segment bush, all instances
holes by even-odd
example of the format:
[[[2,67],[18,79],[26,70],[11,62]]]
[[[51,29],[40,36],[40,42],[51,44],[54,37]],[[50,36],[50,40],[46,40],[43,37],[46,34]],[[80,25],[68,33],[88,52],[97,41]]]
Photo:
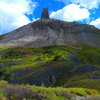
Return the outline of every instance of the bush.
[[[98,94],[97,90],[84,88],[68,88],[69,91],[73,94],[82,96],[93,95],[97,95]]]
[[[7,69],[4,69],[0,70],[0,75],[5,75],[7,73]]]
[[[41,87],[46,87],[44,83],[42,81]]]
[[[72,100],[72,98],[76,97],[74,95],[87,96],[88,95],[98,95],[98,94],[97,90],[82,88],[69,88],[67,89],[62,87],[50,88],[52,87],[46,88],[44,83],[42,83],[41,87],[33,85],[34,86],[26,85],[27,86],[19,85],[15,85],[17,86],[7,84],[5,81],[1,81],[3,82],[0,82],[0,100],[5,100],[5,97],[8,100],[24,100],[22,99],[31,100],[65,100],[69,99],[67,100]],[[71,94],[75,94],[73,95]]]
[[[11,75],[8,71],[6,67],[4,70],[3,68],[0,72],[0,75],[4,75],[4,77],[5,75],[4,80],[8,80],[11,76]]]
[[[5,76],[4,80],[8,80],[11,76],[11,73],[6,73]]]
[[[76,91],[71,91],[71,93],[82,96],[85,96],[86,98],[87,94],[84,90],[74,90]]]
[[[6,100],[3,94],[1,92],[0,95],[0,100]]]
[[[43,82],[41,86],[43,87],[38,87],[33,85],[33,86],[28,85],[24,86],[20,85],[21,86],[15,85],[17,86],[7,84],[6,86],[5,84],[4,91],[1,93],[5,94],[4,96],[9,100],[24,100],[22,99],[31,100],[61,100],[69,98],[70,100],[72,97],[72,95],[68,91],[67,89],[58,87],[59,88],[53,88],[49,87],[49,88],[44,87],[44,83]],[[2,98],[1,100],[3,100]]]
[[[54,61],[61,61],[62,60],[62,56],[55,56],[54,59]]]

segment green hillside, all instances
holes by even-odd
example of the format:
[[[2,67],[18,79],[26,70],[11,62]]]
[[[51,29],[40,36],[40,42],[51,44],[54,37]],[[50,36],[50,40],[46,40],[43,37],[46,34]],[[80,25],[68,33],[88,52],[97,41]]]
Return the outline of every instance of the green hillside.
[[[97,93],[100,89],[100,48],[88,46],[86,45],[81,45],[77,44],[79,45],[74,46],[74,48],[62,46],[51,46],[40,48],[20,48],[22,47],[10,48],[0,47],[0,57],[1,55],[0,64],[0,75],[1,85],[3,81],[7,86],[6,88],[10,88],[7,91],[13,88],[18,92],[16,89],[18,88],[22,89],[21,92],[25,88],[28,92],[27,88],[35,88],[31,92],[39,93],[39,97],[34,95],[34,96],[30,94],[30,96],[24,98],[30,98],[27,100],[52,100],[58,100],[69,99],[73,98],[72,94],[73,95],[83,93],[82,96],[85,96],[90,94],[91,95],[95,94],[95,95],[99,94]],[[17,100],[16,98],[17,96],[15,92],[11,94],[10,95],[8,91],[8,94],[5,93],[5,84],[1,92],[2,98],[5,97],[9,98],[12,100]],[[93,90],[97,91],[96,94],[91,92]],[[8,81],[9,84],[8,84],[2,80]],[[46,87],[38,87],[42,85],[41,84],[45,86]],[[58,91],[59,89],[59,93],[55,93]],[[18,86],[15,84],[19,84]],[[20,94],[20,96],[22,95],[24,94]],[[7,99],[3,99],[1,100],[5,100]],[[20,99],[18,100],[22,100],[24,99]],[[22,85],[21,86],[20,84],[24,84]],[[88,90],[93,89],[90,91]],[[53,91],[53,93],[50,92]],[[43,92],[43,94],[40,93]],[[9,85],[12,84],[14,85]],[[54,88],[57,87],[59,88]],[[42,92],[37,92],[40,91]],[[37,99],[34,98],[36,97]],[[56,99],[51,99],[54,98]]]

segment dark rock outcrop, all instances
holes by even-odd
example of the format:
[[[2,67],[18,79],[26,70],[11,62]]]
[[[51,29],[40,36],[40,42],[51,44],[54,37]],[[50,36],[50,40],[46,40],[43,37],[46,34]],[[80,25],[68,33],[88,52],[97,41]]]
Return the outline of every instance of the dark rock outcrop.
[[[16,61],[14,62],[10,62],[0,63],[0,69],[2,69],[4,67],[14,65],[23,64],[23,62]]]
[[[53,67],[53,63],[50,63],[46,65],[42,66],[39,68],[30,70],[29,68],[26,68],[22,70],[16,70],[10,73],[17,73],[13,78],[13,80],[9,80],[9,83],[14,84],[20,84],[24,83],[27,84],[27,83],[31,85],[35,84],[36,85],[41,86],[42,83],[44,83],[47,87],[51,85],[53,83],[55,83],[56,86],[59,86],[61,81],[64,81],[64,77],[66,79],[73,77],[72,76],[79,74],[77,75],[81,75],[87,73],[87,72],[92,73],[94,71],[100,71],[100,69],[90,65],[86,65],[84,64],[80,66],[83,66],[84,67],[80,67],[79,68],[80,64],[81,63],[72,63],[74,62],[70,63],[69,68],[65,67],[65,66],[54,68]],[[96,79],[99,77],[93,77],[95,76],[91,77],[90,75],[90,79],[96,78]],[[42,72],[40,72],[41,67],[42,68],[45,70]],[[71,70],[75,69],[76,67],[76,71],[74,72]],[[68,87],[70,87],[69,85]]]
[[[48,8],[43,8],[43,10],[42,14],[41,19],[49,19],[49,17]]]

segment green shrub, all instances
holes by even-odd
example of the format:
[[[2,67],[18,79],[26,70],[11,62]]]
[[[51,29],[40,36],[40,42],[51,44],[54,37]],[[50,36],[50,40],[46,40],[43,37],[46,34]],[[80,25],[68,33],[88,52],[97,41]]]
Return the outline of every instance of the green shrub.
[[[85,96],[86,98],[87,94],[84,90],[74,90],[76,91],[71,91],[71,93],[82,96]]]
[[[51,88],[52,87],[46,88],[44,83],[41,84],[41,87],[33,85],[34,86],[26,85],[14,85],[16,86],[8,84],[4,81],[1,81],[0,84],[0,100],[5,100],[5,98],[11,100],[21,100],[25,99],[30,100],[36,100],[34,99],[39,100],[65,100],[63,99],[68,100],[72,100],[72,98],[74,98],[73,94],[76,95],[82,96],[93,95],[97,95],[99,96],[97,91],[95,90],[83,88],[67,88],[69,89],[61,87]]]
[[[68,88],[68,90],[72,93],[76,95],[84,96],[91,95],[97,95],[98,94],[97,90],[84,88]]]
[[[54,61],[61,61],[62,60],[62,56],[55,56],[54,59]]]
[[[0,93],[0,100],[6,100],[3,94],[4,93]]]
[[[7,69],[4,69],[0,70],[0,75],[5,75],[7,73]]]
[[[9,80],[10,76],[11,78],[11,73],[6,73],[5,76],[4,80]]]
[[[72,96],[69,91],[65,88],[58,87],[56,88],[50,88],[52,87],[46,88],[43,82],[41,86],[42,87],[39,87],[34,85],[32,86],[28,85],[24,86],[26,85],[22,86],[24,85],[14,85],[16,86],[8,84],[3,84],[5,82],[1,82],[0,81],[0,85],[2,83],[2,85],[4,85],[2,88],[3,89],[4,89],[1,93],[3,94],[0,94],[2,98],[5,98],[11,100],[21,100],[25,99],[30,100],[36,100],[34,99],[39,100],[56,100],[71,99],[72,97]],[[0,97],[0,100],[4,100],[6,99],[1,99]],[[1,89],[1,85],[0,86],[0,91]]]
[[[8,71],[7,68],[0,70],[0,75],[4,75],[5,77],[2,79],[7,80],[11,77],[11,75]]]
[[[55,87],[55,83],[51,83],[50,86],[51,87]]]
[[[17,97],[17,94],[14,94],[9,97],[11,100],[13,100],[17,99],[18,95]]]
[[[44,83],[42,81],[41,87],[46,87]]]

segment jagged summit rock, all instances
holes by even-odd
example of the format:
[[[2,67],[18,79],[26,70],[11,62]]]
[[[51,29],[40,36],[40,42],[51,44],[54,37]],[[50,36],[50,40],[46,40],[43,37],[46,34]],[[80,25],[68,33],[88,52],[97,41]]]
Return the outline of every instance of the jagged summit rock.
[[[43,8],[43,13],[42,11],[41,19],[49,19],[49,17],[48,8]]]
[[[13,31],[6,34],[2,35],[0,41],[0,45],[7,47],[31,47],[38,48],[53,45],[61,45],[68,46],[72,47],[78,44],[87,45],[93,46],[100,47],[100,29],[98,29],[95,27],[91,25],[76,23],[78,22],[67,22],[55,19],[53,19],[49,18],[48,11],[47,7],[46,9],[45,7],[43,10],[41,19],[38,20],[34,22],[29,23],[29,24],[19,28]]]

